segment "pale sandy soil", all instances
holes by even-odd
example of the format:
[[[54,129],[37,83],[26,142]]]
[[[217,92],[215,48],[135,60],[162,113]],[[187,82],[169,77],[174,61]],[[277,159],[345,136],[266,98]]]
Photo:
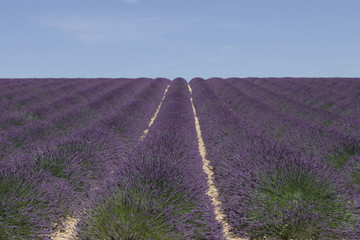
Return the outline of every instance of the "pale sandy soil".
[[[212,170],[211,162],[206,157],[206,148],[202,136],[199,122],[196,114],[196,110],[191,96],[190,98],[192,105],[195,121],[196,130],[198,139],[199,151],[202,158],[203,164],[203,171],[207,174],[207,178],[208,188],[207,194],[210,198],[214,207],[215,216],[217,221],[221,223],[223,227],[223,233],[224,237],[228,240],[246,240],[235,236],[231,233],[231,227],[226,221],[226,217],[221,208],[222,203],[219,200],[219,196],[218,191],[214,184],[214,173]],[[192,90],[189,84],[188,86],[189,90],[192,95]]]
[[[56,231],[49,237],[53,240],[54,240],[77,239],[75,238],[76,232],[76,225],[80,220],[79,218],[75,217],[70,217],[70,216],[66,218],[62,224],[65,228],[60,228]],[[146,129],[141,137],[142,141],[146,136],[149,130],[149,129],[154,122],[160,110],[162,103],[164,100],[167,92],[170,85],[168,85],[163,95],[163,97],[153,117],[152,117],[147,129]],[[97,189],[97,187],[94,187],[93,190]]]
[[[141,140],[144,139],[148,132],[151,126],[154,122],[157,116],[159,111],[160,111],[161,106],[165,98],[167,92],[170,85],[168,85],[163,95],[163,97],[154,115],[149,123],[148,128],[145,130],[144,131],[143,135],[141,136]]]
[[[76,231],[76,224],[77,224],[79,220],[78,218],[68,217],[67,217],[63,223],[64,228],[59,229],[51,235],[51,239],[56,240],[74,239],[74,238]]]

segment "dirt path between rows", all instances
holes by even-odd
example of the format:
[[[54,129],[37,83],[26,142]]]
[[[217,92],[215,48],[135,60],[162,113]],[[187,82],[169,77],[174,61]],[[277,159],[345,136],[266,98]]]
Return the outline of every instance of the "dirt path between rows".
[[[242,238],[233,236],[230,225],[227,223],[225,214],[223,212],[221,207],[222,203],[219,200],[219,194],[217,189],[214,184],[214,173],[212,169],[211,163],[209,159],[206,159],[206,148],[202,137],[201,130],[198,118],[196,114],[196,110],[194,105],[192,96],[190,98],[193,110],[195,121],[195,125],[198,139],[199,151],[202,158],[203,166],[203,171],[206,173],[207,177],[208,189],[207,194],[210,198],[214,207],[215,216],[217,221],[220,222],[223,227],[223,236],[228,240],[247,240]],[[189,92],[190,90],[190,95],[192,95],[192,90],[188,83]]]
[[[62,223],[61,226],[63,226],[63,228],[58,228],[54,233],[50,235],[50,239],[55,240],[76,239],[76,224],[81,220],[77,217],[72,217],[68,216]],[[168,85],[164,92],[162,99],[156,111],[150,121],[148,125],[148,128],[146,129],[141,137],[142,141],[146,136],[149,131],[150,128],[154,122],[160,110],[162,104],[165,98],[167,92],[170,85]]]
[[[76,224],[78,223],[80,219],[78,218],[71,217],[67,217],[63,223],[62,222],[62,226],[64,226],[64,228],[60,228],[49,237],[54,240],[75,239],[76,229]]]
[[[168,85],[164,92],[163,97],[154,115],[149,123],[148,128],[145,130],[144,131],[143,135],[141,136],[141,140],[143,140],[146,136],[150,128],[154,122],[160,110],[162,104],[165,98],[167,92],[170,85]]]

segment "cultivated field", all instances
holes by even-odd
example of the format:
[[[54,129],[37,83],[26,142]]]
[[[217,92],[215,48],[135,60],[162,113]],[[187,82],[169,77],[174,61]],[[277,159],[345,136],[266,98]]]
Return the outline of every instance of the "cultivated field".
[[[123,79],[0,79],[0,239],[103,239],[110,240],[185,239],[360,239],[360,79],[260,78],[192,79],[189,84],[181,77],[172,81],[162,78],[153,78]]]

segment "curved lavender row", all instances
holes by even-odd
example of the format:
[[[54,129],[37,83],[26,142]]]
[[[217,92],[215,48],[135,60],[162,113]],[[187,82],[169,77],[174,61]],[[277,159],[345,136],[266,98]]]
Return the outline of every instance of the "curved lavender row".
[[[266,100],[266,102],[270,101],[273,107],[273,103],[276,107],[285,113],[293,115],[299,118],[302,118],[308,121],[314,121],[326,126],[334,127],[344,132],[349,132],[358,136],[360,136],[360,118],[353,116],[344,116],[337,112],[331,112],[322,108],[315,107],[308,104],[303,103],[303,101],[299,102],[289,97],[279,94],[275,93],[275,92],[250,82],[246,79],[229,79],[239,88],[244,92],[251,95],[256,98]],[[352,98],[348,100],[351,102],[351,106],[349,106],[349,109],[356,111],[357,107],[360,110],[359,106],[353,100]],[[302,89],[297,89],[298,92],[305,88],[304,86]],[[339,102],[336,100],[335,105]],[[279,81],[283,81],[280,78]]]
[[[130,150],[139,140],[144,131],[147,127],[156,109],[161,101],[162,95],[169,84],[170,80],[162,78],[159,78],[154,80],[147,88],[137,94],[134,98],[121,108],[112,110],[110,114],[106,117],[101,119],[96,125],[114,133],[121,142],[121,149],[117,148],[118,152],[123,152],[126,150]]]
[[[85,84],[86,84],[86,80],[80,80],[76,81],[76,80],[71,81],[69,80],[70,81],[57,82],[41,87],[41,89],[37,88],[38,89],[33,90],[34,95],[24,96],[13,103],[17,104],[23,107],[27,107],[27,106],[41,103],[45,101],[47,101],[54,98],[58,94],[63,94],[63,92],[69,92],[67,91],[74,89],[72,88],[78,85]]]
[[[307,121],[314,122],[318,123],[331,128],[335,128],[341,131],[354,134],[355,135],[360,136],[360,118],[348,117],[344,116],[338,113],[330,112],[324,109],[313,107],[307,104],[300,102],[288,97],[274,92],[263,87],[257,85],[251,82],[246,79],[237,79],[233,78],[231,79],[226,79],[230,82],[238,89],[247,95],[248,95],[275,108],[285,114],[293,116]]]
[[[60,177],[71,180],[73,185],[79,190],[76,191],[85,193],[91,186],[96,185],[94,180],[103,181],[115,164],[121,161],[121,153],[129,149],[125,148],[128,144],[127,139],[131,137],[139,141],[141,133],[145,128],[151,114],[154,110],[157,103],[160,99],[162,93],[168,81],[155,80],[150,84],[145,84],[145,88],[140,87],[141,90],[125,104],[119,105],[116,111],[107,111],[105,115],[100,119],[94,119],[86,126],[64,137],[54,138],[46,145],[36,147],[32,154],[36,164],[35,168],[41,167],[46,169],[56,171],[60,166],[63,171]],[[117,124],[122,124],[121,119],[124,123],[131,122],[132,124],[123,129],[123,134],[127,134],[127,138],[120,137],[118,132],[104,124],[109,118],[115,118],[114,113],[118,119]],[[129,112],[138,112],[137,116],[130,116]],[[42,165],[44,159],[47,159],[46,165]],[[145,98],[141,101],[138,101],[142,96]],[[150,97],[153,101],[148,101]],[[70,156],[65,159],[64,156]],[[144,106],[141,109],[140,105]],[[116,115],[121,115],[121,118]],[[60,173],[55,172],[55,175]],[[132,128],[139,128],[140,130]]]
[[[151,81],[147,80],[136,80],[127,82],[116,87],[112,90],[108,91],[94,99],[81,105],[67,111],[67,114],[61,114],[53,117],[51,120],[59,129],[63,129],[62,132],[68,132],[78,127],[86,124],[90,120],[99,119],[103,118],[103,114],[106,113],[108,117],[114,109],[117,109],[126,104],[132,101],[134,98],[151,84]]]
[[[1,85],[0,92],[0,96],[8,95],[12,94],[21,89],[22,90],[26,90],[30,85],[35,87],[38,85],[47,84],[49,83],[48,79],[46,82],[45,79],[41,80],[37,80],[36,83],[34,80],[28,79],[8,79],[11,80],[7,83],[9,84]]]
[[[1,79],[0,84],[1,84],[0,91],[0,97],[3,97],[5,93],[6,94],[10,94],[8,93],[15,88],[23,88],[23,86],[28,84],[30,84],[23,81],[19,81],[19,79]]]
[[[0,234],[3,237],[7,237],[11,238],[20,235],[22,239],[26,237],[33,240],[39,233],[47,233],[51,228],[50,223],[57,221],[62,216],[67,215],[68,209],[70,209],[70,203],[67,199],[75,199],[75,194],[70,185],[63,179],[59,179],[49,171],[45,171],[38,166],[34,166],[27,155],[23,156],[21,155],[9,158],[1,164],[1,170],[5,170],[1,174],[1,185],[2,201],[1,218],[5,217],[5,223],[1,219]],[[51,154],[54,161],[70,157],[65,161],[72,161],[73,154],[68,156],[63,152],[58,156]],[[19,174],[12,174],[13,171]],[[20,169],[26,169],[23,171]]]
[[[65,81],[47,80],[45,79],[41,81],[36,81],[34,82],[30,81],[25,85],[29,86],[23,89],[16,89],[15,91],[7,93],[5,96],[5,99],[8,100],[1,105],[1,109],[5,108],[4,104],[9,104],[6,106],[14,108],[15,106],[19,108],[26,104],[30,101],[30,102],[42,101],[46,100],[46,96],[47,98],[51,92],[48,91],[50,90],[76,84],[78,83],[74,83],[70,79]]]
[[[3,120],[5,122],[8,117],[10,121],[14,119],[15,126],[17,123],[21,124],[23,118],[31,120],[41,118],[41,116],[39,116],[34,113],[29,112],[31,106],[37,106],[35,105],[45,104],[57,97],[65,94],[81,83],[81,82],[77,83],[72,81],[69,84],[68,80],[63,82],[56,82],[51,86],[46,87],[48,88],[36,88],[34,89],[30,88],[22,94],[18,95],[23,97],[16,99],[18,100],[13,99],[10,101],[6,101],[2,104],[0,112],[4,115]]]
[[[1,78],[0,80],[0,84],[5,87],[6,87],[11,84],[17,84],[18,80],[18,79]]]
[[[337,79],[333,82],[322,79],[318,81],[315,81],[314,88],[318,90],[317,92],[323,92],[325,87],[327,91],[327,95],[324,97],[318,97],[316,93],[314,93],[315,97],[319,101],[316,105],[326,108],[330,111],[340,113],[345,116],[351,116],[359,118],[360,116],[360,78],[354,79]],[[305,85],[311,82],[307,78],[306,81],[300,83],[303,85]],[[321,102],[324,98],[327,101]]]
[[[262,134],[281,143],[289,148],[296,149],[296,151],[303,152],[310,156],[319,158],[325,161],[335,156],[351,152],[351,155],[355,155],[359,151],[358,147],[360,143],[360,139],[355,137],[348,136],[344,134],[336,129],[330,129],[289,116],[275,110],[269,106],[253,98],[248,96],[227,82],[220,79],[213,79],[206,82],[220,97],[223,101],[243,119],[247,121],[257,129],[262,131]],[[340,162],[341,166],[346,162]],[[329,161],[331,165],[333,163]]]
[[[66,136],[52,139],[50,143],[39,148],[40,152],[49,151],[56,149],[63,151],[59,146],[69,142],[73,142],[74,139],[83,143],[90,143],[96,149],[105,150],[106,154],[101,157],[97,156],[96,160],[98,163],[94,162],[90,164],[95,170],[98,164],[103,169],[94,172],[90,172],[91,175],[97,174],[97,179],[103,181],[109,174],[110,170],[113,170],[114,165],[118,164],[122,159],[124,152],[129,151],[140,139],[141,134],[146,128],[147,124],[161,99],[161,96],[169,82],[167,79],[158,79],[149,84],[144,84],[145,86],[139,86],[139,88],[134,94],[125,104],[119,104],[115,110],[109,109],[103,117],[99,119],[93,119],[87,126],[77,130]],[[66,163],[60,163],[64,169],[70,169],[70,162]],[[119,133],[118,128],[114,125],[123,126],[121,133]],[[66,154],[72,155],[75,149],[64,149],[71,151]],[[87,186],[94,185],[94,181],[87,182]],[[78,178],[79,173],[68,175]],[[74,164],[79,164],[79,161],[75,159]],[[108,125],[110,118],[112,121],[112,125]],[[38,156],[37,152],[34,156]],[[132,140],[131,144],[129,139]]]
[[[8,131],[10,130],[12,126],[22,126],[29,122],[46,119],[47,115],[51,115],[53,114],[62,108],[67,106],[71,106],[83,98],[82,94],[89,92],[92,94],[97,93],[94,91],[100,90],[99,87],[104,83],[94,81],[91,83],[74,83],[58,88],[53,89],[49,89],[48,92],[57,92],[57,94],[53,94],[52,99],[42,103],[42,104],[32,102],[27,104],[27,107],[22,106],[20,110],[6,114],[0,117],[0,126]],[[65,88],[69,88],[70,91],[64,92]],[[90,90],[93,89],[93,92]]]
[[[26,131],[14,131],[10,133],[4,134],[2,136],[1,142],[5,151],[5,149],[11,151],[10,146],[14,144],[13,140],[21,141],[22,148],[27,151],[29,151],[34,147],[39,148],[39,143],[41,147],[44,142],[57,142],[59,138],[61,142],[62,136],[58,136],[50,135],[49,131],[55,131],[54,124],[62,124],[56,116],[48,121],[44,121],[39,124],[39,122],[29,126]],[[123,90],[129,91],[126,94],[133,94],[139,91],[143,88],[142,83],[138,84],[135,83],[129,86]],[[118,108],[122,106],[127,102],[123,102],[124,96],[120,95],[116,98],[118,98],[119,102],[115,103]],[[91,122],[96,122],[96,118],[92,118],[86,123],[87,125],[80,127],[86,129],[90,124],[93,128],[97,127]],[[60,114],[59,117],[65,116],[69,114],[69,112],[65,112],[64,114]],[[106,112],[111,113],[111,111],[107,111],[106,109],[102,109],[105,114]],[[99,99],[94,99],[93,102],[97,102]],[[100,116],[100,117],[105,117],[109,115]],[[63,124],[67,124],[66,120]],[[109,91],[114,92],[114,89]],[[133,88],[135,84],[137,87]],[[100,94],[100,100],[102,101]],[[55,122],[51,122],[52,119]]]
[[[39,119],[44,119],[52,115],[57,111],[63,111],[70,106],[77,104],[81,104],[81,101],[89,101],[97,96],[100,92],[104,92],[104,90],[110,89],[119,81],[104,80],[103,82],[95,80],[81,86],[77,86],[70,91],[65,94],[61,94],[56,98],[52,100],[41,105],[37,105],[29,109],[29,112],[36,115]]]
[[[316,88],[308,86],[317,79],[252,79],[250,80],[280,94],[284,94],[289,97],[306,103],[318,108],[323,109],[346,116],[360,117],[360,111],[359,107],[360,103],[360,79],[343,79],[333,82],[328,79],[324,79],[323,81],[327,80],[333,84],[327,87],[321,85]],[[345,84],[349,82],[349,81],[353,83],[351,85]],[[302,83],[304,80],[307,84]]]
[[[72,135],[81,139],[86,138],[91,143],[96,143],[95,149],[100,149],[101,155],[97,155],[96,161],[86,161],[88,166],[87,171],[82,170],[70,175],[77,168],[70,168],[71,165],[79,165],[80,161],[76,161],[72,164],[66,163],[62,168],[70,170],[69,177],[76,176],[79,180],[79,174],[86,183],[88,191],[82,192],[93,194],[94,190],[98,189],[106,179],[113,175],[114,168],[122,161],[125,151],[129,151],[133,146],[129,143],[128,138],[133,139],[134,144],[140,140],[140,136],[143,132],[162,96],[164,90],[170,81],[166,79],[155,79],[132,98],[133,100],[122,106],[115,111],[109,111],[108,115],[101,119],[94,121],[90,126],[83,130],[77,132]],[[82,209],[88,208],[85,201],[77,205],[77,211],[73,211],[69,216],[73,215],[76,223],[78,219],[76,212],[83,214]],[[107,119],[115,120],[117,117],[117,122],[112,123],[123,126],[121,134],[114,127],[104,124],[109,122]],[[70,231],[67,230],[65,233],[67,237],[72,236]],[[93,179],[87,182],[86,174]],[[58,237],[62,236],[57,229]],[[92,139],[87,137],[92,135]],[[52,145],[57,146],[56,142]],[[148,81],[150,79],[142,79]],[[94,176],[97,180],[95,181]]]
[[[0,104],[0,113],[4,111],[8,111],[11,106],[11,104],[19,99],[21,99],[25,95],[29,95],[34,94],[32,91],[38,88],[48,84],[55,84],[53,81],[52,83],[39,81],[37,82],[25,81],[22,85],[18,86],[14,86],[14,88],[8,88],[4,88],[3,95],[2,93]]]
[[[92,121],[97,118],[102,117],[101,112],[109,112],[105,100],[108,94],[118,93],[117,102],[114,103],[114,106],[119,107],[126,103],[125,99],[130,100],[132,99],[127,99],[129,96],[134,97],[136,92],[147,86],[151,82],[146,80],[138,80],[134,81],[127,81],[125,85],[120,84],[117,88],[111,89],[102,89],[106,91],[103,94],[100,90],[97,94],[92,95],[93,99],[89,99],[89,101],[75,106],[62,112],[60,112],[48,119],[28,124],[28,125],[13,129],[9,132],[4,132],[2,139],[0,140],[1,146],[4,151],[0,153],[5,157],[6,152],[11,152],[20,147],[23,148],[31,148],[31,146],[35,146],[50,140],[59,135],[64,135],[83,124],[87,124],[87,121]],[[98,109],[90,108],[94,104],[101,106]],[[97,115],[94,115],[96,110]],[[118,91],[121,90],[122,94]]]
[[[110,87],[110,83],[116,81],[105,79],[106,80],[90,79],[80,79],[77,81],[73,79],[69,84],[65,84],[60,82],[56,85],[52,87],[48,87],[42,90],[41,96],[38,98],[33,96],[25,97],[18,101],[11,104],[13,105],[17,105],[19,109],[24,111],[28,110],[30,111],[34,110],[30,107],[36,107],[40,109],[40,114],[43,106],[48,105],[54,101],[58,97],[62,97],[66,96],[71,97],[72,92],[78,88],[82,87],[91,86],[91,83],[95,84],[97,83],[99,84],[88,89],[83,89],[83,91],[79,91],[79,94],[86,96],[80,96],[80,98],[85,98],[85,100],[90,99],[92,94],[96,94],[97,91],[103,91],[106,87]],[[37,118],[42,118],[41,114],[36,116]],[[71,104],[75,104],[74,100]],[[39,111],[35,112],[36,115]]]
[[[88,192],[91,192],[109,178],[111,172],[117,164],[122,161],[124,152],[130,150],[129,148],[133,147],[128,140],[130,138],[138,142],[142,133],[161,98],[162,93],[169,82],[167,79],[158,79],[154,80],[144,79],[142,81],[138,80],[140,84],[132,97],[125,103],[118,104],[115,110],[109,109],[103,117],[99,119],[93,119],[89,125],[72,133],[64,138],[54,139],[47,145],[40,148],[34,155],[37,165],[41,164],[42,159],[49,159],[45,166],[50,170],[54,171],[60,167],[63,171],[62,178],[67,179],[74,188],[76,192],[76,196],[81,199],[81,202],[74,199],[69,199],[73,204],[74,208],[70,209],[70,215],[74,214],[86,205],[85,198]],[[121,136],[115,129],[105,124],[108,119],[113,119],[117,117],[117,125],[127,125],[123,129]],[[71,156],[64,160],[64,156]],[[129,113],[137,113],[136,116]],[[125,124],[130,122],[132,124]]]
[[[43,120],[50,120],[57,115],[62,114],[67,114],[65,112],[80,106],[84,108],[84,103],[85,104],[96,99],[96,101],[99,101],[98,97],[104,95],[109,94],[114,91],[114,88],[119,85],[120,86],[124,81],[119,80],[115,81],[107,81],[103,82],[96,80],[91,84],[82,86],[82,89],[75,91],[73,95],[72,92],[63,93],[57,98],[47,102],[41,105],[36,105],[32,107],[27,108],[27,113],[36,117],[32,123],[33,125],[36,120],[40,121]],[[27,126],[22,126],[20,127],[24,128]]]
[[[73,191],[67,185],[62,179],[58,179],[44,171],[34,171],[30,165],[25,163],[24,159],[20,158],[7,162],[0,163],[0,233],[1,239],[38,239],[39,234],[45,234],[51,232],[51,222],[56,222],[59,217],[66,215],[70,206],[70,202],[65,201],[69,198],[75,198]]]
[[[299,85],[304,86],[308,86],[326,97],[330,97],[332,95],[337,95],[345,97],[353,97],[358,93],[360,85],[359,84],[360,78],[305,78],[298,81],[296,81]]]
[[[21,239],[48,239],[48,235],[53,232],[62,219],[77,210],[84,201],[86,193],[91,186],[105,176],[115,156],[112,150],[112,136],[99,127],[76,132],[69,136],[49,142],[46,146],[40,146],[29,154],[23,153],[11,157],[0,163],[0,192],[2,197],[0,201],[0,235],[6,239],[17,237]]]
[[[16,89],[12,92],[6,93],[7,97],[11,97],[11,105],[17,104],[20,106],[28,105],[36,102],[37,101],[45,101],[41,98],[37,98],[37,96],[40,93],[48,98],[53,98],[59,95],[64,94],[64,92],[68,92],[69,90],[73,90],[73,87],[91,82],[111,81],[118,80],[122,79],[86,79],[80,78],[82,79],[39,79],[31,80],[24,79],[24,85],[27,86],[22,89]],[[125,78],[121,80],[129,80]]]
[[[265,236],[278,239],[315,239],[319,238],[324,239],[353,238],[359,235],[359,209],[356,204],[359,200],[359,193],[349,190],[349,183],[344,181],[346,173],[337,172],[321,163],[318,159],[308,158],[268,139],[227,107],[211,89],[203,79],[194,79],[190,82],[193,92],[193,98],[199,120],[204,141],[207,148],[207,158],[212,162],[216,187],[219,191],[219,196],[228,222],[236,235],[243,237],[250,237],[258,240]]]
[[[274,107],[278,110],[282,112],[308,121],[312,121],[316,122],[320,124],[326,124],[329,120],[341,118],[338,114],[332,113],[322,109],[315,108],[309,105],[302,102],[297,101],[289,97],[279,94],[261,86],[257,85],[250,81],[246,79],[231,78],[226,80],[230,83],[245,94],[249,96]]]
[[[248,96],[225,81],[218,79],[211,79],[206,82],[213,90],[217,92],[225,103],[243,119],[262,132],[263,135],[276,140],[285,146],[310,157],[316,157],[323,164],[334,167],[338,171],[345,177],[344,181],[348,182],[350,188],[360,189],[360,179],[352,176],[359,174],[359,163],[356,159],[360,158],[359,150],[360,143],[360,139],[357,135],[345,133],[339,129],[332,127],[326,128],[294,118],[288,115],[284,115],[276,111],[269,106]]]
[[[123,161],[115,172],[112,182],[103,191],[106,197],[95,197],[86,219],[80,224],[81,230],[79,234],[80,239],[210,239],[222,239],[220,224],[216,222],[210,198],[206,195],[207,185],[206,176],[202,169],[201,158],[197,146],[197,138],[188,88],[185,79],[175,79],[169,89],[160,109],[159,113],[147,136]]]
[[[13,129],[9,132],[5,132],[2,141],[0,141],[0,146],[6,151],[1,154],[6,154],[6,152],[13,151],[12,148],[29,148],[50,140],[58,135],[63,135],[85,124],[88,124],[88,121],[101,117],[103,112],[107,112],[108,110],[107,106],[104,101],[108,93],[113,93],[116,89],[106,89],[102,96],[94,95],[95,99],[88,99],[91,101],[83,103],[80,105],[76,105],[66,111],[60,112],[48,119],[36,122],[34,122],[22,127]],[[149,84],[149,81],[143,80],[128,82],[128,83],[117,88],[122,89],[122,93],[118,95],[115,105],[120,106],[124,104],[124,100],[148,84]],[[97,109],[91,108],[91,105],[97,103],[102,103],[98,105],[103,107]],[[10,142],[10,145],[6,145]]]
[[[312,93],[317,94],[322,97],[320,98],[325,100],[333,97],[338,95],[343,97],[354,97],[357,95],[359,88],[359,78],[279,78],[250,78],[250,80],[259,84],[269,85],[269,83],[277,85],[280,81],[289,92],[298,90],[302,93],[306,93],[310,94]],[[343,99],[340,96],[339,100]]]
[[[39,146],[29,154],[20,154],[3,162],[1,166],[8,166],[1,175],[0,178],[9,180],[0,182],[0,190],[6,189],[4,201],[7,202],[11,196],[15,196],[16,189],[2,184],[8,182],[13,185],[19,184],[26,189],[30,190],[17,198],[13,198],[13,205],[6,204],[3,206],[9,206],[2,212],[5,222],[0,219],[0,235],[12,237],[18,236],[24,239],[33,239],[42,238],[39,234],[44,234],[43,238],[48,240],[48,235],[53,229],[52,225],[60,222],[61,218],[73,213],[84,201],[87,191],[97,182],[101,182],[117,162],[120,157],[115,150],[121,148],[117,145],[122,143],[115,133],[99,124],[101,120],[94,119],[90,125],[65,137],[59,139],[53,138],[47,145]],[[143,89],[133,98],[143,98],[142,104],[150,111],[155,111],[153,104],[148,101],[150,96],[155,100],[160,100],[162,93],[168,82],[160,79],[151,84],[145,84],[146,88],[138,84],[138,89]],[[10,174],[8,168],[15,169],[27,168],[27,171],[17,176]],[[146,125],[149,119],[137,119],[130,117],[131,121],[141,126]],[[44,187],[43,181],[48,182],[47,188],[42,189],[32,187],[40,184]],[[131,102],[126,105],[119,105],[123,110],[130,106]],[[8,226],[6,222],[13,222],[13,226],[20,225],[16,227]],[[14,216],[22,221],[10,220]],[[49,195],[56,190],[58,195]],[[137,131],[127,130],[129,134]],[[22,181],[23,177],[28,176],[27,180]],[[17,214],[13,213],[11,209],[15,209]],[[43,199],[40,194],[46,194]],[[108,114],[115,113],[108,110]]]
[[[50,102],[48,105],[40,106],[35,106],[34,112],[42,118],[48,117],[47,115],[51,116],[53,111],[58,109],[62,111],[68,109],[68,106],[75,107],[74,105],[75,103],[78,107],[86,102],[93,104],[97,102],[102,102],[104,98],[108,95],[114,94],[120,88],[125,84],[128,84],[130,81],[127,79],[91,79],[94,83],[83,89],[77,92],[75,96],[63,96],[57,100],[56,98],[54,102]]]

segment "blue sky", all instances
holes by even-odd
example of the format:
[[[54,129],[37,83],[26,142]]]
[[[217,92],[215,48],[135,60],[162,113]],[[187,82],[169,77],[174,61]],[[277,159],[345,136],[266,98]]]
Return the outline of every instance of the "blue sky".
[[[0,0],[0,77],[165,77],[170,78],[183,77],[188,80],[194,77],[283,77],[287,76],[300,77],[360,77],[360,1],[356,0],[30,0]]]

